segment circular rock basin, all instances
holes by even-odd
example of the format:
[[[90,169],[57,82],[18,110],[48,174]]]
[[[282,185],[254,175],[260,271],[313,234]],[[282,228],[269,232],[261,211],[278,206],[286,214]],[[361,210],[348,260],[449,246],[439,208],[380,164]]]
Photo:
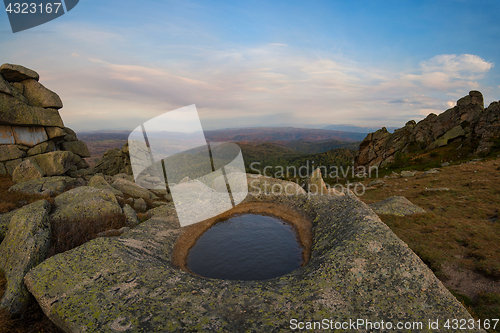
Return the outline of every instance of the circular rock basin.
[[[310,220],[302,214],[270,203],[244,203],[225,213],[213,218],[184,228],[182,233],[177,240],[174,247],[172,261],[174,266],[196,275],[211,278],[227,280],[264,280],[278,277],[293,271],[309,261],[312,243],[311,226]]]
[[[293,271],[301,266],[303,247],[292,225],[277,217],[258,214],[239,214],[223,219],[217,222],[201,235],[189,252],[187,259],[187,268],[192,272],[201,276],[218,279],[237,280],[262,280],[277,277]]]

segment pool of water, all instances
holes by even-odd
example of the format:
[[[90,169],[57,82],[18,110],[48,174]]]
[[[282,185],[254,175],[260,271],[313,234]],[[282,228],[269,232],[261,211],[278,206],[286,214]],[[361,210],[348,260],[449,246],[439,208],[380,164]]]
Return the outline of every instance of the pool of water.
[[[255,214],[245,214],[234,216],[216,223],[201,236],[190,250],[187,259],[187,266],[189,270],[198,275],[211,278],[233,280],[262,280],[280,276],[299,268],[302,262],[302,253],[303,249],[292,226],[280,219],[275,217]]]

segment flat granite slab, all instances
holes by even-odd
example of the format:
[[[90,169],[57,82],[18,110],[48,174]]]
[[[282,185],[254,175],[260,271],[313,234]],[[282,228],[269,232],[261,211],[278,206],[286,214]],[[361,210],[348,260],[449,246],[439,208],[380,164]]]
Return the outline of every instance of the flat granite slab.
[[[67,332],[271,332],[292,331],[301,327],[329,329],[343,331],[354,331],[352,324],[360,331],[425,332],[430,331],[428,322],[439,320],[440,332],[447,331],[443,326],[447,319],[472,319],[468,312],[448,291],[427,267],[377,216],[370,208],[353,196],[250,196],[244,202],[269,202],[307,216],[312,223],[313,241],[311,257],[306,265],[281,277],[260,281],[239,281],[219,280],[199,277],[173,267],[171,261],[174,244],[181,231],[176,216],[154,217],[119,237],[95,239],[77,248],[50,258],[31,270],[25,277],[25,283],[50,319]],[[398,323],[417,323],[410,330],[396,329]]]

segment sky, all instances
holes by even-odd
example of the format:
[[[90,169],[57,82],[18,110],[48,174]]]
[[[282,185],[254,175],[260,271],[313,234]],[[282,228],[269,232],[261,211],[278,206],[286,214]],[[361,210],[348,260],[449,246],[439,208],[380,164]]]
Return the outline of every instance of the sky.
[[[13,34],[6,13],[0,14],[0,62],[20,64],[40,73],[40,82],[60,96],[65,106],[60,112],[66,126],[78,132],[105,129],[132,130],[150,119],[169,111],[195,104],[205,129],[288,125],[297,127],[348,124],[360,126],[402,126],[411,119],[419,121],[430,113],[442,113],[472,89],[483,92],[486,106],[500,99],[500,1],[438,0],[426,1],[379,0],[349,1],[219,1],[81,0],[74,9],[51,22]]]

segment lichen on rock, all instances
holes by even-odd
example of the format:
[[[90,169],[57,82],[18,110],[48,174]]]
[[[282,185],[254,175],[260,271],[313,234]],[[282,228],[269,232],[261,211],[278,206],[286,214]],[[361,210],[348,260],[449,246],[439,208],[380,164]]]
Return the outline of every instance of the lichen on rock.
[[[253,331],[277,332],[290,330],[290,319],[318,321],[326,318],[338,321],[361,318],[373,321],[421,321],[426,323],[429,318],[444,320],[451,318],[473,319],[464,307],[454,298],[429,269],[368,207],[353,196],[295,196],[251,195],[243,203],[262,203],[278,206],[308,217],[312,223],[313,240],[311,258],[306,265],[281,277],[260,281],[240,281],[218,280],[199,277],[173,267],[171,261],[175,242],[182,230],[175,215],[158,218],[154,217],[117,238],[96,239],[72,250],[50,258],[32,270],[25,278],[25,283],[51,320],[68,332],[115,332],[123,330],[130,332],[173,331],[222,331],[226,332]]]

